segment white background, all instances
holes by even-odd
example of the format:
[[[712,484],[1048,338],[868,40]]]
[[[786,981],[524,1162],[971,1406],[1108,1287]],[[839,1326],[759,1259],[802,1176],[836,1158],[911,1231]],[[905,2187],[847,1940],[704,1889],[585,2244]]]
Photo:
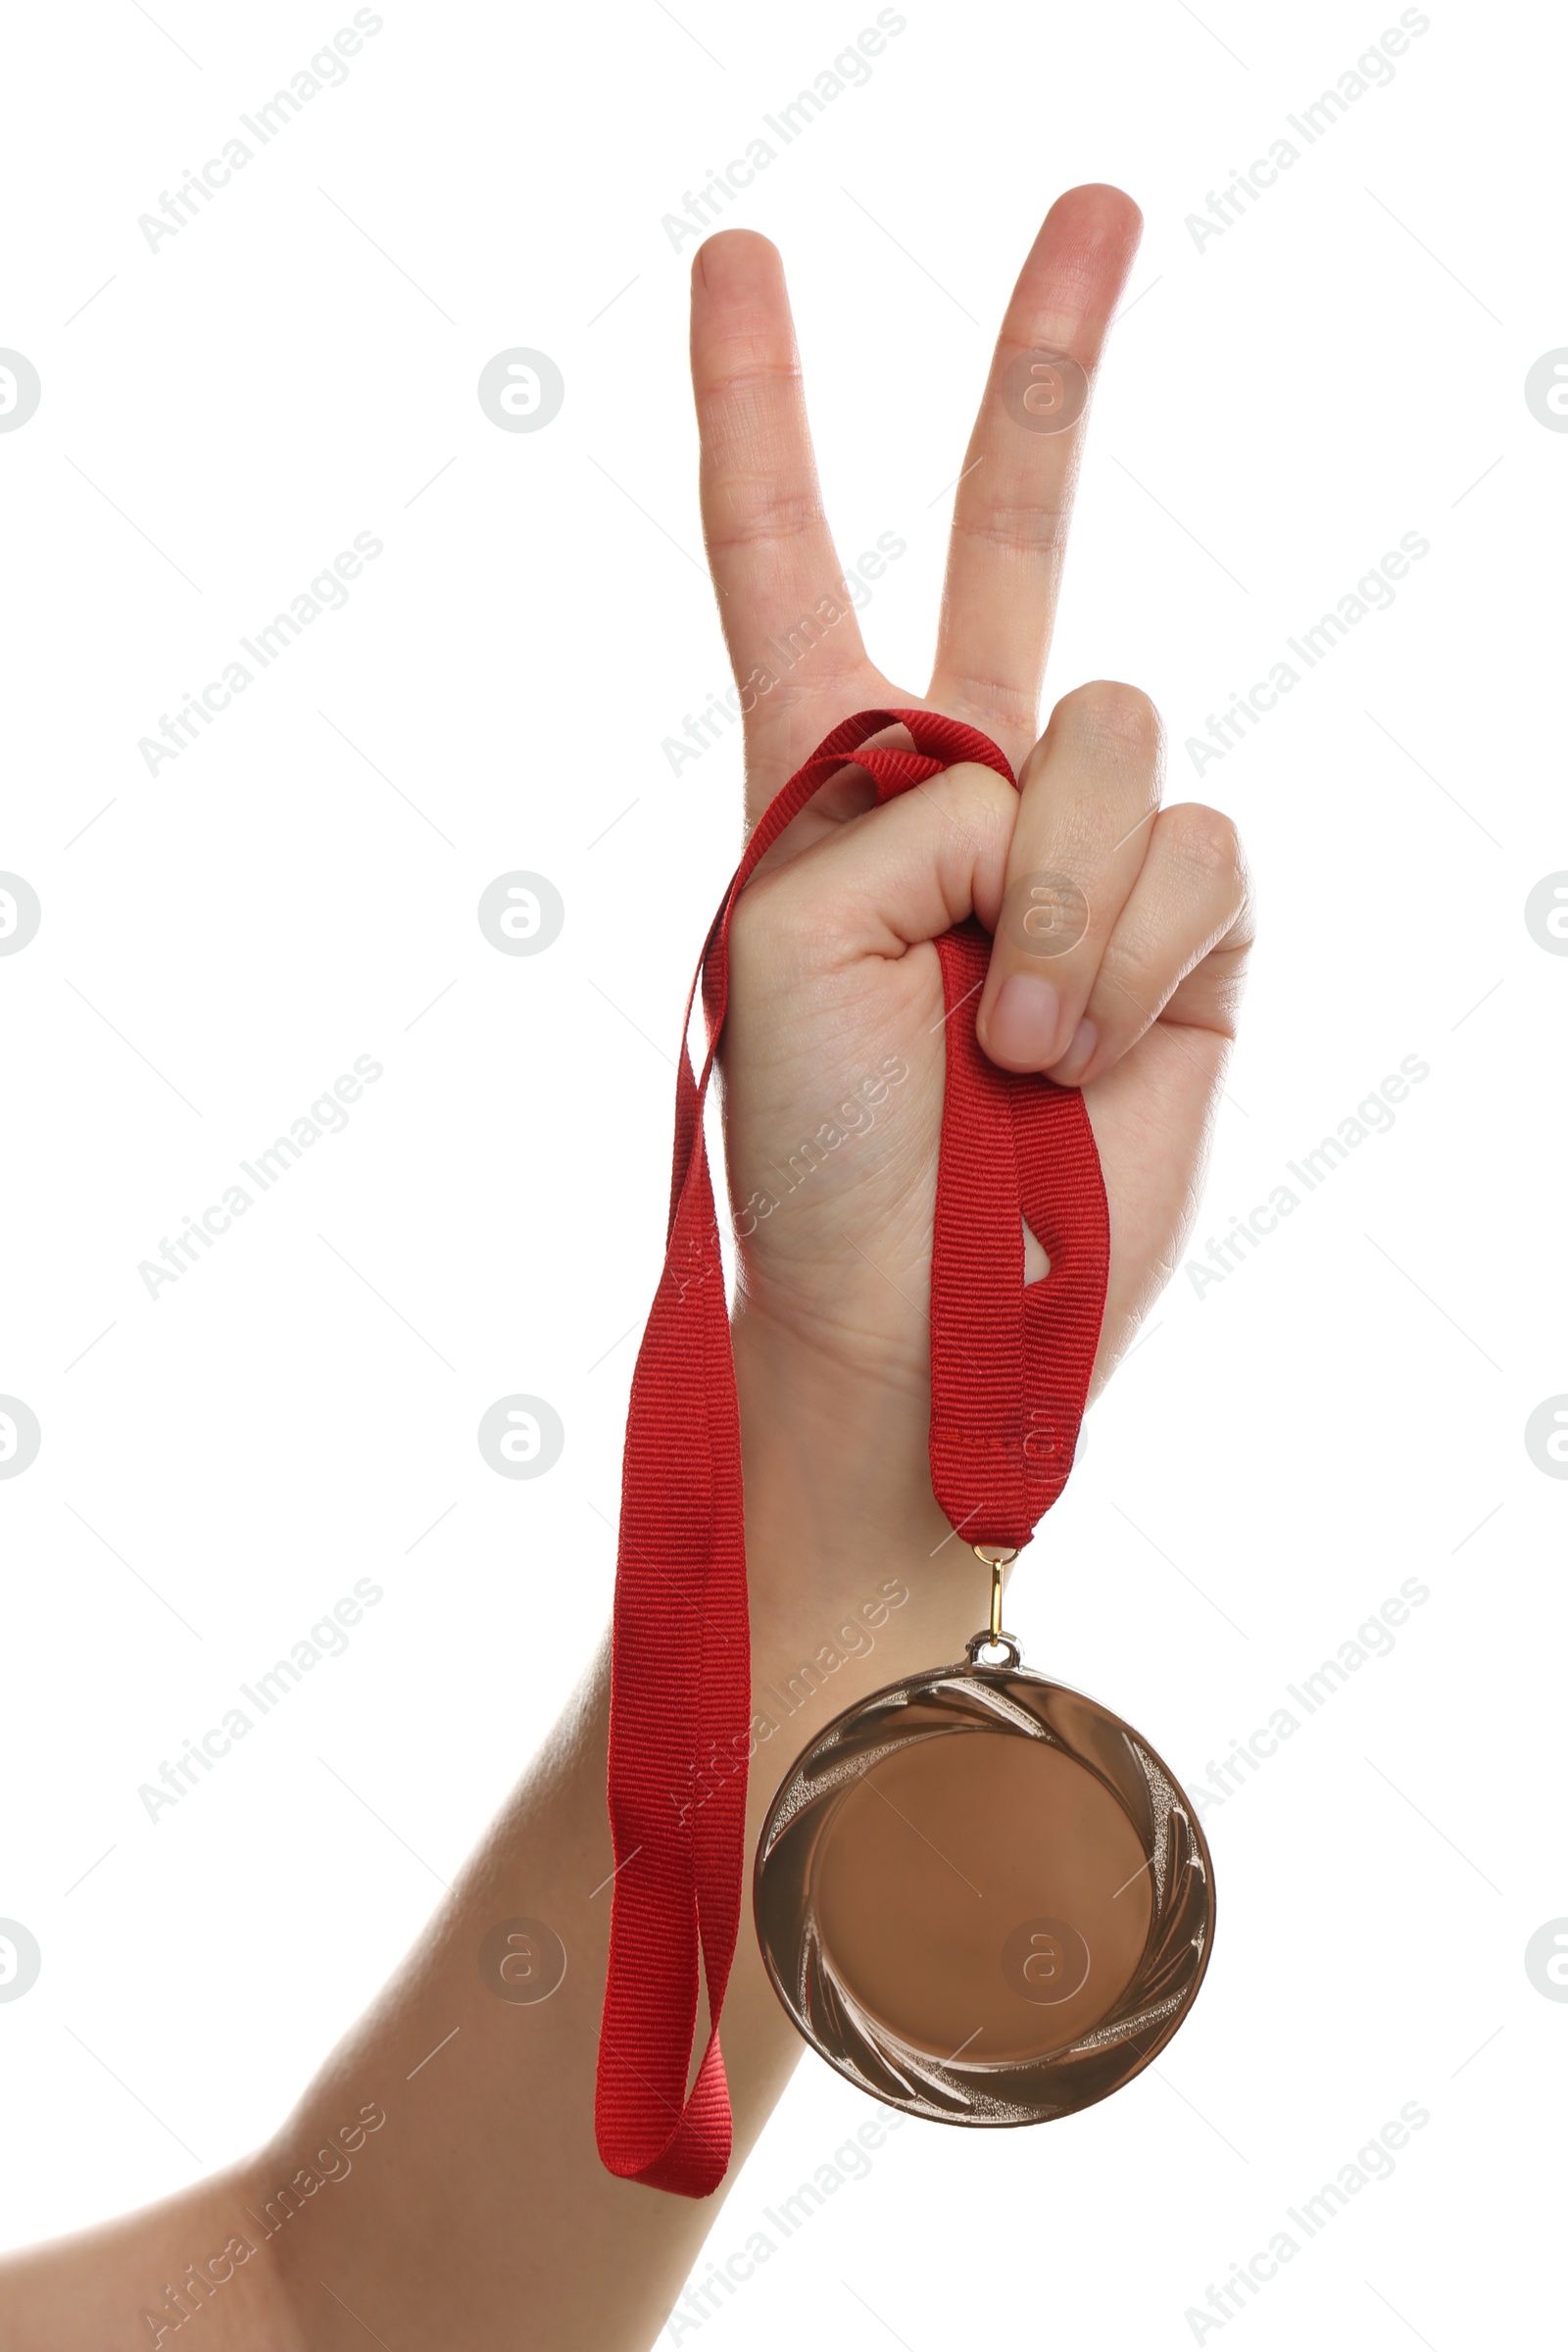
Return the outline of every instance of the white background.
[[[40,370],[39,412],[1,443],[8,650],[0,861],[40,895],[39,935],[0,967],[6,1127],[1,1386],[39,1416],[39,1458],[0,1490],[5,1915],[38,1937],[40,1980],[0,2013],[4,2235],[14,2243],[110,2215],[253,2146],[406,1949],[557,1708],[609,1603],[624,1394],[660,1253],[678,1005],[738,839],[734,747],[671,775],[660,745],[726,680],[700,551],[681,254],[661,221],[875,19],[844,0],[772,12],[641,0],[559,13],[389,4],[354,66],[156,253],[136,224],[351,17],[321,5],[95,4],[12,25],[2,159],[12,265],[0,337]],[[1107,1698],[1197,1781],[1410,1576],[1431,1597],[1254,1778],[1209,1813],[1222,1921],[1203,1999],[1159,2065],[1106,2106],[1038,2133],[903,2132],[696,2335],[715,2345],[943,2346],[985,2312],[987,2340],[1178,2347],[1192,2307],[1410,2101],[1431,2123],[1228,2327],[1272,2346],[1462,2344],[1530,2328],[1564,2188],[1554,2125],[1568,2014],[1526,1980],[1526,1940],[1568,1907],[1560,1815],[1563,1484],[1531,1464],[1524,1420],[1568,1384],[1560,1233],[1563,959],[1528,935],[1526,894],[1568,861],[1559,727],[1565,437],[1530,415],[1525,372],[1568,338],[1560,243],[1562,22],[1440,4],[1402,58],[1240,221],[1199,248],[1185,222],[1399,17],[1365,0],[1286,13],[1235,0],[1075,9],[908,0],[906,28],[730,212],[786,250],[827,494],[846,559],[890,530],[908,541],[862,620],[874,654],[912,687],[927,675],[949,499],[1003,300],[1049,201],[1087,178],[1128,187],[1149,225],[1096,405],[1051,685],[1131,678],[1167,715],[1172,796],[1208,798],[1240,818],[1260,882],[1264,937],[1194,1252],[1254,1205],[1406,1055],[1431,1075],[1241,1268],[1201,1294],[1180,1273],[1106,1398],[1012,1608],[1034,1662]],[[136,1790],[365,1576],[384,1594],[330,1659],[156,1826]],[[155,1302],[136,1268],[363,1054],[385,1067],[350,1117]],[[1398,590],[1200,782],[1183,746],[1407,532],[1431,542]],[[136,745],[363,531],[385,552],[196,745],[150,776]],[[724,2257],[873,2110],[808,2062],[715,2228]],[[567,1431],[560,1466],[532,1484],[496,1478],[474,1444],[480,1411],[514,1390],[549,1397]],[[549,875],[567,920],[548,954],[501,956],[474,921],[480,889],[512,867]],[[501,433],[474,397],[482,364],[517,344],[557,360],[566,403],[544,432]]]

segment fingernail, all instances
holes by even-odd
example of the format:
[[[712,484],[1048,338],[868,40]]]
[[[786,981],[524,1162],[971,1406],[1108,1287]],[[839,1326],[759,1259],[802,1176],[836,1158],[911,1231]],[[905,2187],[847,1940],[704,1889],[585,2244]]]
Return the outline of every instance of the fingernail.
[[[1078,1024],[1066,1052],[1054,1065],[1049,1065],[1051,1076],[1062,1085],[1075,1085],[1092,1060],[1099,1044],[1099,1034],[1095,1023],[1085,1017]]]
[[[1026,1067],[1043,1068],[1054,1059],[1062,1014],[1061,995],[1053,983],[1030,974],[1013,974],[1004,982],[991,1012],[988,1031],[992,1054],[1000,1059]]]

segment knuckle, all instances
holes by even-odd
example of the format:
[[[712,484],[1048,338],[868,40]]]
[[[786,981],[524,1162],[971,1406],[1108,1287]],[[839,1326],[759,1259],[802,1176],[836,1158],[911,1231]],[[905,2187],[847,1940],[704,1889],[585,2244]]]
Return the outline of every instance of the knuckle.
[[[1057,704],[1053,721],[1061,720],[1094,749],[1118,760],[1144,766],[1157,764],[1162,753],[1164,731],[1156,707],[1143,690],[1121,681],[1094,680],[1074,689]]]
[[[988,825],[1001,815],[1010,822],[1017,808],[1016,789],[992,768],[978,762],[962,761],[946,770],[942,782],[957,812],[969,812],[977,822]]]
[[[993,886],[1000,890],[1005,871],[1017,816],[1018,793],[1014,787],[991,768],[974,762],[959,762],[926,788],[936,819],[940,848],[954,848],[954,834],[960,836],[971,864],[975,887],[985,895]]]
[[[1163,819],[1176,848],[1188,864],[1202,874],[1228,886],[1234,894],[1246,893],[1249,881],[1247,861],[1239,831],[1232,819],[1223,812],[1200,804],[1183,804],[1166,811]]]
[[[981,511],[955,521],[954,537],[1007,554],[1036,558],[1045,550],[1055,548],[1065,536],[1066,503],[1060,496],[1007,501],[999,497],[988,501]]]
[[[813,493],[793,491],[760,473],[732,478],[714,498],[714,517],[706,537],[710,552],[784,543],[819,529],[826,518],[819,500]]]
[[[946,691],[939,706],[960,720],[993,734],[1004,734],[1027,745],[1033,743],[1037,727],[1038,693],[1032,685],[973,668],[949,671],[945,678]]]

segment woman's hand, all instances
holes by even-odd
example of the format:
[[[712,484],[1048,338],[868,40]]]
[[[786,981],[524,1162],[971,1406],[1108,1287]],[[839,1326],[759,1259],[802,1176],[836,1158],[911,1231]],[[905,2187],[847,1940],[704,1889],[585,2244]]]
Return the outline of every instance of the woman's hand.
[[[693,355],[709,554],[746,717],[751,820],[834,723],[865,707],[928,705],[987,731],[1021,770],[1021,795],[986,768],[964,765],[880,808],[863,771],[852,770],[821,792],[765,860],[736,909],[724,1072],[730,1188],[746,1311],[737,1334],[744,1363],[787,1348],[797,1382],[814,1362],[831,1395],[847,1385],[874,1410],[927,1411],[929,1263],[944,1072],[942,985],[933,939],[972,911],[998,936],[978,1013],[980,1043],[998,1064],[1082,1086],[1104,1167],[1113,1237],[1110,1287],[1095,1385],[1102,1385],[1173,1266],[1195,1203],[1252,932],[1246,867],[1230,821],[1195,805],[1160,810],[1162,730],[1149,700],[1130,686],[1093,683],[1065,696],[1037,744],[1036,717],[1087,414],[1058,431],[1024,424],[1017,385],[1032,353],[1067,354],[1090,382],[1138,237],[1137,208],[1116,190],[1089,186],[1061,197],[1042,227],[1009,305],[958,488],[934,674],[924,697],[892,685],[866,658],[819,498],[780,260],[763,238],[728,231],[705,245],[694,264]],[[843,612],[786,668],[777,651],[829,597]],[[1045,1273],[1045,1255],[1029,1237],[1026,1278]]]

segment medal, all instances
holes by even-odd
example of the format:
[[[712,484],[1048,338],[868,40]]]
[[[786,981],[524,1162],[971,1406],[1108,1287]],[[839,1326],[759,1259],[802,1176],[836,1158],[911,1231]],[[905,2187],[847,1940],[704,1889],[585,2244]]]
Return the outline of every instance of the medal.
[[[1180,2026],[1205,1970],[1213,1925],[1212,1876],[1203,1833],[1169,1770],[1130,1726],[1088,1697],[1022,1669],[1018,1644],[999,1627],[1002,1562],[993,1556],[993,1624],[969,1642],[965,1660],[893,1684],[840,1716],[801,1754],[776,1795],[759,1844],[755,1878],[756,1924],[768,1975],[785,2009],[812,2048],[862,2089],[913,2115],[959,2126],[1009,2126],[1049,2121],[1105,2097],[1144,2068]]]
[[[1099,1158],[1081,1093],[991,1064],[974,1032],[991,941],[972,917],[940,938],[947,1062],[931,1281],[931,1485],[958,1539],[991,1570],[991,1617],[959,1661],[906,1678],[840,1715],[798,1757],[772,1802],[756,1856],[753,1911],[765,1966],[782,2005],[808,2042],[843,2075],[883,2101],[927,2119],[982,2128],[1043,2122],[1100,2100],[1147,2066],[1186,2017],[1207,1964],[1213,1930],[1212,1865],[1193,1807],[1149,1742],[1098,1702],[1028,1671],[1001,1620],[1002,1580],[1069,1473],[1102,1319],[1110,1243]],[[691,2196],[710,2194],[729,2163],[731,2126],[717,2029],[740,1922],[750,1694],[739,1414],[702,1107],[726,1011],[730,914],[760,857],[821,785],[853,759],[886,800],[964,760],[1016,779],[987,737],[931,711],[872,710],[842,722],[779,793],[759,823],[709,934],[686,1012],[702,993],[709,1042],[700,1076],[681,1054],[666,1261],[638,1357],[627,1423],[614,1623],[608,1800],[617,1867],[595,2113],[601,2156],[612,2173]],[[713,2031],[688,2097],[700,1964]],[[1023,1283],[1024,1224],[1047,1251],[1049,1275]],[[915,752],[864,748],[894,723],[906,727]]]

